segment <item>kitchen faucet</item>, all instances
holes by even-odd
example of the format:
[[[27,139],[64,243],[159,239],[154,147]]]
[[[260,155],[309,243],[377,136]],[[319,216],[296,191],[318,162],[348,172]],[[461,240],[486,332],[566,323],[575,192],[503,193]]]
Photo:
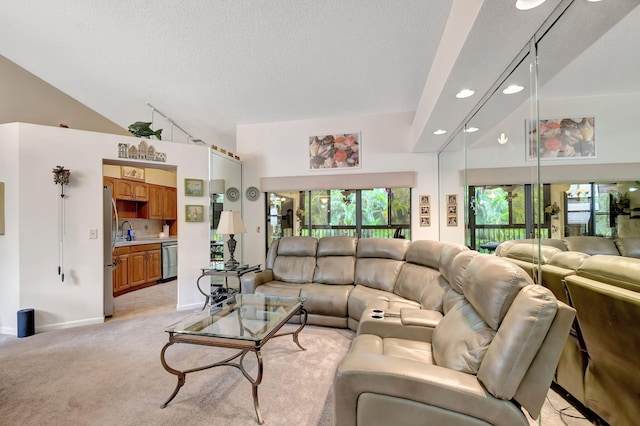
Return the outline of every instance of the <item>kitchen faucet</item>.
[[[126,220],[123,220],[121,224],[121,233],[122,237],[125,237],[124,228],[125,223],[129,225],[130,232],[131,236],[130,234],[127,238],[129,240],[133,239],[134,235],[134,230],[132,225],[130,221]]]

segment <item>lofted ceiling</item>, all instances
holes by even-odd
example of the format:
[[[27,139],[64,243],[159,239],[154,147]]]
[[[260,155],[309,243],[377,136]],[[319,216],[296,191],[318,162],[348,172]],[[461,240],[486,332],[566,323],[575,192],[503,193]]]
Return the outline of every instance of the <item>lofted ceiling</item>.
[[[423,110],[424,120],[414,124],[413,152],[432,152],[440,149],[445,139],[432,135],[437,128],[455,129],[544,21],[563,0],[547,0],[542,6],[526,12],[515,9],[515,0],[262,0],[195,0],[187,2],[140,0],[133,2],[88,2],[80,0],[22,1],[0,0],[0,51],[2,55],[120,126],[152,119],[151,104],[194,137],[210,144],[234,147],[236,126],[244,124]],[[154,128],[164,128],[163,138],[186,142],[186,135],[155,114]],[[461,27],[455,15],[469,12],[470,8],[478,10],[468,27]],[[454,94],[468,86],[476,90],[476,96],[460,101]],[[466,34],[463,44],[456,48],[450,41],[449,35]],[[439,82],[433,77],[446,72],[446,77]]]

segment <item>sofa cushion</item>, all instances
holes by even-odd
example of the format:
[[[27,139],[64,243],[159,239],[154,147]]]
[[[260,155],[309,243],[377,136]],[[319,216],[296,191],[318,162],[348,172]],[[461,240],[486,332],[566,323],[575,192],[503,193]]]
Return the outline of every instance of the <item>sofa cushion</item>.
[[[640,291],[640,259],[628,257],[620,256],[595,255],[589,257],[582,262],[577,271],[577,275],[586,278],[634,291]]]
[[[480,254],[472,259],[467,266],[463,282],[464,295],[483,319],[492,329],[497,330],[511,304],[520,290],[525,286],[533,283],[531,279],[523,269],[503,258],[486,254]]]
[[[555,317],[558,307],[556,299],[547,288],[537,285],[528,285],[520,290],[516,296],[485,355],[478,372],[478,378],[492,395],[502,399],[509,400],[513,398],[532,361],[540,348]]]
[[[332,237],[323,237],[318,241],[316,257],[337,256],[356,256],[357,245],[358,241],[356,237],[348,236],[336,236]]]
[[[569,251],[578,251],[592,255],[600,254],[609,255],[618,255],[620,254],[613,240],[609,238],[592,236],[570,236],[563,239]]]
[[[354,284],[360,285],[393,293],[396,280],[404,262],[396,260],[380,258],[357,258]]]
[[[318,243],[317,250],[316,266],[313,279],[314,282],[323,284],[350,285],[354,284],[355,270],[355,259],[357,240],[355,237],[343,236],[337,237],[325,237],[320,239]]]
[[[457,292],[462,294],[463,292],[462,285],[466,269],[471,260],[479,254],[477,251],[463,251],[454,257],[453,261],[447,264],[442,264],[440,269],[442,274],[448,282],[451,287]]]
[[[563,252],[557,252],[549,259],[548,264],[561,268],[575,270],[579,269],[578,268],[586,258],[590,257],[590,255],[586,253],[573,251],[567,251]]]
[[[557,253],[564,252],[556,247],[543,245],[539,247],[535,244],[525,243],[520,243],[518,244],[514,244],[501,252],[501,257],[505,257],[537,264],[539,263],[544,264],[548,263],[551,257]]]
[[[304,286],[300,284],[278,281],[272,281],[258,286],[255,290],[255,294],[260,294],[272,296],[297,297],[300,297],[301,288]]]
[[[620,255],[627,257],[640,258],[640,237],[622,237],[624,238],[619,238],[614,241],[619,251]]]
[[[279,240],[277,251],[278,256],[290,256],[303,257],[308,256],[315,257],[318,241],[316,238],[312,237],[294,236],[296,237],[285,237]]]
[[[400,239],[372,238],[365,238],[358,241],[357,250],[357,258],[371,258],[392,259],[400,261],[405,260],[405,256],[411,241]]]
[[[347,313],[348,299],[349,295],[353,289],[353,286],[331,286],[323,284],[310,283],[301,286],[300,292],[300,296],[306,298],[304,306],[307,311],[314,314],[329,316],[342,317],[347,318]]]
[[[307,256],[303,257],[299,256],[292,256],[278,255],[274,261],[273,270],[273,274],[274,280],[293,283],[309,283],[313,281],[314,274],[316,263],[316,258],[313,256]]]
[[[457,305],[448,312],[436,326],[432,337],[433,355],[436,364],[443,367],[475,375],[495,333],[478,314],[470,303],[464,302]]]
[[[434,269],[438,269],[440,264],[440,259],[442,246],[446,244],[439,241],[429,240],[419,240],[411,243],[406,252],[406,261],[414,264],[426,266]]]
[[[435,297],[430,301],[437,306],[428,307],[428,309],[435,309],[441,311],[442,307],[442,299],[443,291],[438,284],[440,274],[439,270],[411,263],[405,263],[402,267],[396,281],[394,288],[394,293],[402,297],[413,301],[420,302],[424,293],[438,293],[439,297]]]
[[[328,256],[326,257],[318,257],[316,260],[316,266],[313,278],[313,282],[325,284],[346,285],[353,285],[355,276],[355,267],[356,259],[352,256]]]

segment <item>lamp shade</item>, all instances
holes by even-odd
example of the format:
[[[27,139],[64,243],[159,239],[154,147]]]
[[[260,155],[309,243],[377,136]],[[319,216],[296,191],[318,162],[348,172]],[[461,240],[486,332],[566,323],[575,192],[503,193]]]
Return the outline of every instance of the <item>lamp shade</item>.
[[[216,233],[224,235],[235,235],[245,233],[247,232],[242,220],[240,211],[223,211],[221,213],[218,227]]]

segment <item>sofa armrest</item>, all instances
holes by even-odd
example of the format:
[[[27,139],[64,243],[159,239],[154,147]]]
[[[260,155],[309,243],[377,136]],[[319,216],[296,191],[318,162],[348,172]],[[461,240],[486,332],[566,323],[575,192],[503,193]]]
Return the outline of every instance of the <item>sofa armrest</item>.
[[[493,425],[503,425],[526,424],[527,420],[522,412],[513,403],[495,398],[487,392],[474,375],[460,372],[435,365],[411,360],[367,352],[351,352],[344,357],[338,366],[334,380],[335,404],[335,425],[340,426],[362,424],[363,420],[356,417],[363,413],[358,406],[366,399],[361,396],[368,395],[391,400],[395,398],[410,401],[430,407],[442,417],[438,419],[441,423],[458,423],[463,415],[470,416],[476,419],[481,419]]]
[[[241,285],[241,293],[245,294],[249,294],[254,293],[256,288],[264,283],[269,282],[273,280],[273,275],[272,270],[263,270],[265,271],[251,272],[245,274],[240,277]]]
[[[430,343],[434,328],[415,325],[403,325],[401,321],[400,317],[385,317],[382,319],[375,319],[371,317],[372,311],[368,308],[363,313],[358,326],[357,335],[366,334],[375,335],[384,338],[395,338],[421,341]]]
[[[421,309],[411,309],[405,308],[400,310],[401,323],[404,325],[409,325],[427,327],[434,329],[443,317],[442,313],[438,311]]]

